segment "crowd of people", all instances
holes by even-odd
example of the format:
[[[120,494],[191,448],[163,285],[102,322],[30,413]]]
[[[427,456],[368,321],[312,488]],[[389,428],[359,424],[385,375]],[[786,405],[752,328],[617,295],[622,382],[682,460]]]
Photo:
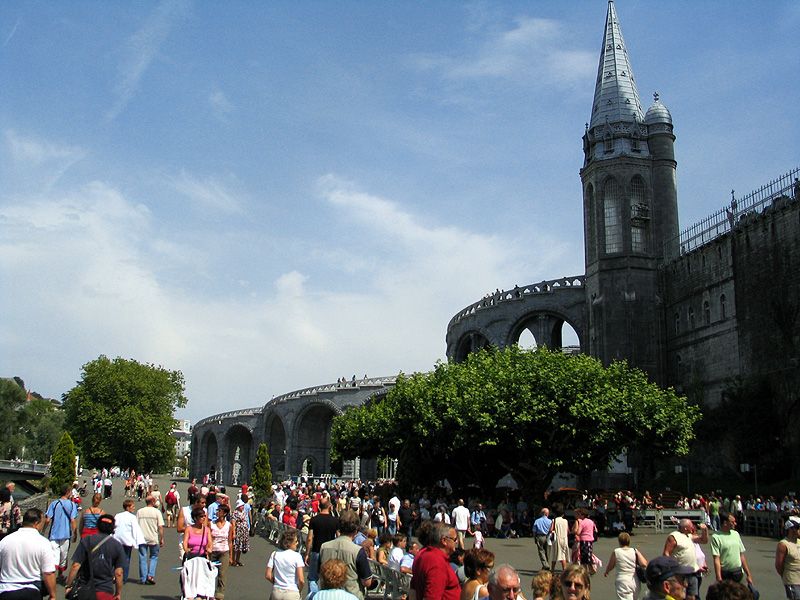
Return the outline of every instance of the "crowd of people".
[[[182,541],[176,550],[182,565],[182,597],[224,599],[229,568],[240,567],[257,524],[276,521],[283,525],[277,549],[267,557],[264,578],[271,583],[274,600],[298,600],[307,583],[309,596],[323,600],[359,600],[386,583],[375,566],[382,566],[410,578],[407,593],[411,598],[457,600],[525,600],[518,573],[512,565],[495,565],[495,555],[484,546],[486,536],[533,536],[541,568],[534,577],[530,597],[545,600],[589,600],[594,575],[613,576],[617,599],[635,600],[646,585],[648,599],[699,600],[705,575],[714,582],[706,590],[705,598],[757,598],[757,590],[737,526],[739,510],[785,511],[785,537],[776,545],[775,566],[790,600],[800,600],[800,517],[794,497],[788,496],[781,502],[699,495],[680,499],[680,507],[702,511],[698,523],[682,518],[666,537],[661,555],[649,559],[632,542],[634,522],[627,529],[625,513],[646,508],[663,509],[662,498],[619,492],[607,497],[576,492],[566,503],[552,502],[532,516],[530,507],[522,499],[512,502],[508,496],[489,510],[476,501],[423,494],[415,501],[397,496],[393,482],[328,482],[286,481],[275,485],[270,496],[257,499],[246,484],[233,495],[207,478],[198,484],[194,479],[182,495],[174,482],[163,493],[149,474],[103,471],[93,474],[91,502],[83,503],[77,481],[44,510],[20,511],[13,498],[13,483],[0,492],[0,600],[55,597],[56,582],[63,583],[68,594],[91,581],[97,600],[120,599],[134,553],[138,555],[139,573],[130,577],[142,585],[155,585],[159,555],[165,545],[165,531],[174,528]],[[618,545],[604,563],[595,553],[594,542],[602,531],[597,522],[613,512],[623,523],[617,534]],[[108,515],[100,504],[113,493],[113,476],[125,481],[122,511]],[[78,544],[69,561],[70,544]]]

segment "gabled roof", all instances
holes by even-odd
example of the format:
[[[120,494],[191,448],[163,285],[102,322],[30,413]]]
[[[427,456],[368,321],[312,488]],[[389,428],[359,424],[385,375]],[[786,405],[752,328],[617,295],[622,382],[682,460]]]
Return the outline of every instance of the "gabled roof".
[[[600,55],[594,99],[590,124],[590,128],[609,123],[620,122],[643,121],[643,113],[635,80],[613,1],[609,0],[603,43]]]

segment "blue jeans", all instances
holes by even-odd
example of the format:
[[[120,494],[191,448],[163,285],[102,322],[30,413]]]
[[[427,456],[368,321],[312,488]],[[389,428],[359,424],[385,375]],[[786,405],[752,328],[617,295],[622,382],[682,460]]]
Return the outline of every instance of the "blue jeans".
[[[308,572],[307,577],[308,577],[309,595],[319,590],[318,579],[319,581],[319,552],[309,552]]]
[[[138,547],[139,557],[139,564],[140,582],[143,583],[149,578],[155,579],[157,565],[160,547],[159,544],[143,544]]]
[[[123,550],[125,554],[126,558],[123,565],[123,584],[127,581],[129,572],[131,555],[132,553],[132,546],[123,546]]]
[[[388,531],[391,535],[395,535],[397,532],[397,522],[395,521],[389,520],[388,525]]]

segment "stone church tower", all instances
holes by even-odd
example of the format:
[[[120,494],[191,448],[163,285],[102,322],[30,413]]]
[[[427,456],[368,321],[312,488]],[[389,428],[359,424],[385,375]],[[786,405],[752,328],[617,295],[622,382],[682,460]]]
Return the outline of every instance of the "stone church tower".
[[[613,1],[609,0],[591,115],[583,140],[585,160],[580,173],[583,191],[588,338],[587,351],[607,364],[613,360],[624,359],[645,370],[658,382],[664,382],[664,328],[662,299],[659,292],[659,267],[665,259],[676,254],[679,235],[673,129],[671,115],[655,94],[655,103],[643,114],[635,79]]]

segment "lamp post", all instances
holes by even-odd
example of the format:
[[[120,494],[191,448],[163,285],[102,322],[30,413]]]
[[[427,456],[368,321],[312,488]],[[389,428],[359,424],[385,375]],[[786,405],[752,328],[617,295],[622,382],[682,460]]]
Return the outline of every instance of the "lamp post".
[[[686,475],[687,497],[691,495],[690,484],[690,471],[688,466],[679,465],[675,465],[675,474],[681,474],[685,469]]]

